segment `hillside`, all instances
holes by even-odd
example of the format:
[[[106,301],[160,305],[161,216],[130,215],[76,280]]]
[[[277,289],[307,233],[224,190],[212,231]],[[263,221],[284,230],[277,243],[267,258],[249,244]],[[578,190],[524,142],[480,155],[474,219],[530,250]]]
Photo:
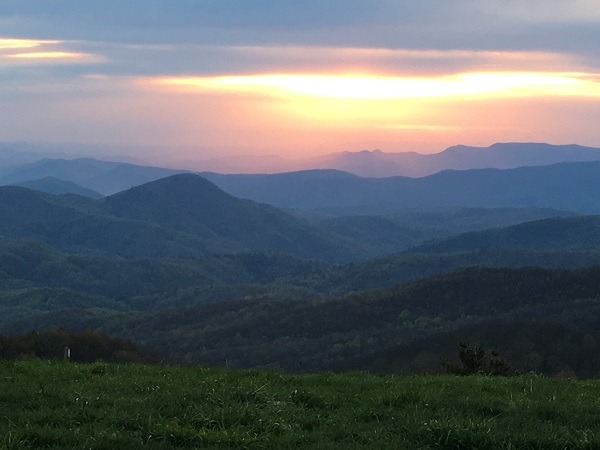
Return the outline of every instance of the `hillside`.
[[[235,198],[225,193],[209,182],[198,176],[189,174],[174,176],[141,186],[96,201],[79,196],[55,196],[17,187],[0,187],[0,208],[3,212],[0,222],[0,235],[11,238],[32,237],[70,252],[95,251],[129,257],[163,257],[167,256],[200,257],[212,252],[227,253],[256,251],[265,252],[275,251],[286,252],[302,257],[338,261],[345,261],[363,254],[362,244],[317,229],[302,221],[273,207]]]
[[[367,369],[372,372],[389,373],[408,373],[435,372],[439,370],[441,360],[457,360],[458,343],[466,343],[471,346],[482,344],[490,351],[496,351],[503,360],[525,372],[529,372],[597,378],[600,367],[600,347],[598,343],[600,332],[596,329],[583,328],[574,323],[567,324],[561,323],[560,315],[564,313],[557,306],[552,313],[550,319],[542,322],[531,318],[532,314],[525,318],[516,315],[500,320],[493,320],[438,333],[417,340],[408,344],[400,344],[345,363],[337,369],[343,370],[360,370]],[[577,315],[570,320],[582,320],[586,314],[597,314],[599,305],[582,304],[577,305]]]
[[[191,287],[216,290],[219,286],[230,293],[224,295],[235,296],[235,285],[270,284],[280,278],[301,277],[312,271],[322,270],[327,266],[314,262],[305,261],[285,254],[263,254],[209,255],[203,258],[151,258],[124,258],[106,255],[72,254],[62,252],[45,244],[29,239],[23,240],[0,240],[0,279],[4,306],[13,306],[18,310],[27,295],[34,297],[31,291],[40,288],[43,293],[55,288],[75,291],[85,298],[92,296],[103,298],[104,306],[113,308],[115,304],[125,301],[130,308],[134,300],[146,296],[168,296]],[[47,310],[78,306],[65,301]],[[150,301],[146,304],[140,300],[143,309],[152,307]],[[6,326],[5,316],[0,321]]]
[[[67,251],[82,252],[96,251],[130,257],[134,256],[145,257],[170,256],[180,255],[185,256],[201,255],[207,253],[206,244],[193,236],[186,235],[146,221],[137,221],[118,218],[107,213],[101,201],[78,196],[56,196],[24,188],[6,186],[0,188],[0,208],[3,213],[0,217],[0,235],[9,238],[34,238]]]
[[[38,361],[1,361],[0,376],[4,382],[2,395],[4,420],[0,424],[0,445],[7,447],[45,448],[49,447],[72,448],[92,447],[111,448],[263,448],[268,449],[371,448],[483,448],[492,450],[509,448],[588,449],[600,446],[597,415],[600,393],[599,382],[549,379],[529,375],[517,378],[436,376],[389,377],[364,374],[287,375],[275,372],[233,371],[210,368],[97,363],[88,365]]]
[[[105,204],[112,215],[123,218],[149,221],[205,239],[222,239],[234,243],[239,251],[283,251],[307,258],[332,259],[347,259],[353,249],[352,244],[320,232],[292,216],[281,211],[274,207],[236,198],[224,192],[213,184],[199,176],[190,174],[182,174],[169,177],[121,192],[105,199]],[[358,245],[353,248],[358,251]]]
[[[359,357],[366,357],[398,343],[414,343],[417,349],[419,339],[490,320],[535,320],[539,326],[548,323],[558,323],[567,328],[580,327],[595,335],[600,332],[598,318],[600,289],[600,268],[573,271],[525,268],[521,269],[472,269],[404,284],[390,289],[355,292],[343,297],[309,301],[292,301],[288,299],[263,297],[137,314],[118,324],[109,325],[105,330],[162,352],[167,351],[190,362],[198,362],[236,367],[276,367],[292,371],[314,371],[340,367]],[[550,346],[530,348],[545,358],[551,358]],[[565,311],[562,316],[556,311]]]
[[[115,257],[66,254],[33,241],[5,241],[0,248],[0,332],[23,332],[65,326],[80,330],[88,328],[100,329],[186,361],[243,367],[273,366],[292,371],[313,371],[347,366],[358,358],[367,358],[402,342],[424,350],[429,338],[452,331],[458,340],[466,336],[460,330],[488,320],[507,324],[534,321],[539,330],[554,323],[565,329],[555,337],[574,335],[568,342],[529,339],[526,334],[514,332],[533,343],[530,351],[551,362],[555,370],[571,370],[579,374],[589,374],[567,357],[578,337],[600,333],[598,298],[600,294],[598,267],[571,271],[539,268],[505,269],[472,268],[448,273],[478,263],[490,266],[523,266],[539,263],[546,266],[582,267],[600,263],[600,255],[592,253],[546,253],[494,250],[458,254],[402,255],[332,268],[278,254],[214,255],[199,259],[126,259]],[[506,352],[518,355],[519,344],[509,341]],[[558,348],[571,349],[558,354],[551,351],[550,341]],[[411,367],[411,360],[397,362],[395,367]],[[531,366],[531,358],[515,359]],[[447,273],[430,279],[423,276]],[[421,280],[398,284],[417,277]],[[486,337],[494,334],[492,325]],[[585,359],[594,360],[590,352]],[[490,345],[503,342],[496,339]]]
[[[300,217],[305,217],[320,229],[363,244],[372,256],[386,255],[405,250],[435,238],[442,238],[470,231],[508,226],[538,219],[574,216],[574,213],[549,209],[530,208],[445,208],[425,212],[413,211],[403,211],[372,214],[336,215],[342,211],[324,211],[309,213],[293,212]]]
[[[412,251],[427,253],[444,253],[494,249],[499,248],[544,251],[587,251],[600,250],[600,216],[581,216],[583,217],[550,218],[528,222],[508,227],[472,232],[437,241],[429,242],[418,246]]]
[[[303,220],[268,205],[233,197],[200,176],[180,173],[97,200],[75,195],[51,195],[19,187],[0,187],[0,332],[24,332],[68,325],[77,331],[89,328],[101,330],[187,362],[242,367],[274,367],[289,371],[315,371],[348,367],[379,370],[382,358],[401,371],[416,367],[433,371],[432,363],[449,350],[450,341],[473,333],[505,346],[506,353],[525,369],[538,366],[548,373],[569,371],[581,376],[595,376],[600,369],[570,357],[577,354],[591,363],[600,351],[593,342],[600,342],[599,270],[600,262],[597,216],[554,217],[502,228],[474,232],[428,243],[401,253],[359,262],[357,258],[395,246],[405,246],[451,230],[515,221],[546,214],[562,216],[561,211],[529,209],[454,209],[426,212],[413,211],[382,216],[361,216]],[[307,175],[318,181],[333,176],[350,183],[360,178],[345,173],[295,174],[298,184]],[[527,333],[530,328],[542,332],[556,330],[544,340]],[[309,259],[351,262],[336,267]],[[496,340],[508,328],[517,340]],[[438,346],[445,332],[447,347]],[[528,345],[526,356],[518,349]]]

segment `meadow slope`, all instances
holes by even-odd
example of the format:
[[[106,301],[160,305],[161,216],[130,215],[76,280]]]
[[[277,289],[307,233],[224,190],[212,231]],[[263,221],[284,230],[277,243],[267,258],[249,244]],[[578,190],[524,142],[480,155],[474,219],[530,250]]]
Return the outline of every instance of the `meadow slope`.
[[[600,382],[523,376],[514,378],[430,376],[391,377],[356,373],[305,375],[285,375],[276,372],[234,371],[196,367],[174,367],[96,363],[87,365],[37,361],[1,361],[0,373],[3,388],[0,392],[0,447],[5,448],[234,448],[296,449],[301,448],[490,449],[592,449],[600,447]]]

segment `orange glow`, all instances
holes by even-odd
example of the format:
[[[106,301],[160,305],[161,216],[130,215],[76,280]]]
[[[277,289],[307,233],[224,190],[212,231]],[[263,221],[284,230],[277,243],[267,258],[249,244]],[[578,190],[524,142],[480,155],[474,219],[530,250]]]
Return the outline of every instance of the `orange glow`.
[[[500,72],[474,72],[438,77],[400,77],[369,75],[325,75],[303,74],[270,74],[206,77],[182,77],[160,78],[154,80],[155,84],[191,91],[243,94],[255,94],[288,98],[293,97],[307,97],[328,99],[380,100],[419,99],[453,97],[500,97],[563,96],[600,97],[600,83],[594,79],[596,74],[572,73]]]
[[[22,59],[81,59],[90,56],[90,55],[84,53],[55,51],[53,52],[39,52],[23,53],[7,55],[8,57]]]
[[[593,74],[561,72],[473,72],[447,76],[411,77],[372,75],[265,74],[237,76],[152,78],[138,81],[147,87],[160,87],[158,91],[167,94],[171,92],[180,93],[193,98],[193,94],[220,98],[222,103],[236,104],[236,118],[227,122],[232,126],[242,121],[239,110],[247,110],[243,120],[247,123],[264,122],[253,127],[258,130],[264,126],[293,130],[305,129],[307,133],[324,136],[333,133],[359,133],[375,142],[378,136],[388,136],[393,140],[403,135],[417,141],[425,136],[450,136],[460,142],[466,132],[474,136],[499,135],[517,127],[509,118],[517,113],[501,116],[483,118],[469,112],[476,105],[492,105],[498,102],[517,102],[524,97],[529,102],[540,99],[600,99],[600,80]]]
[[[24,39],[0,38],[0,49],[12,49],[33,48],[37,47],[43,44],[56,44],[61,41],[42,40]]]

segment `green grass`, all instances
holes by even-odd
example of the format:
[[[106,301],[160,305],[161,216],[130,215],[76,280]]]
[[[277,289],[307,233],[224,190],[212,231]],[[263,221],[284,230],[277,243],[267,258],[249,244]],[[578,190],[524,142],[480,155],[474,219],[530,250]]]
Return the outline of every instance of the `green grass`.
[[[211,448],[285,448],[467,449],[600,449],[600,381],[580,381],[526,376],[514,378],[429,376],[380,376],[351,373],[344,374],[286,375],[277,372],[233,371],[195,367],[171,367],[98,363],[86,365],[39,361],[0,361],[0,448]]]

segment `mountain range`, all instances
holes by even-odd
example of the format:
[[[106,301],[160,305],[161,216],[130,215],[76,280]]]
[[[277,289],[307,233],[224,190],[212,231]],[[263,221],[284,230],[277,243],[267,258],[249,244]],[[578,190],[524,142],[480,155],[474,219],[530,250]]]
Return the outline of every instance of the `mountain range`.
[[[434,209],[453,207],[527,207],[550,208],[588,213],[600,213],[600,161],[563,163],[546,166],[503,169],[447,170],[422,178],[397,177],[383,178],[364,178],[341,171],[307,171],[267,175],[224,175],[207,173],[203,175],[227,192],[242,197],[288,209],[329,210],[370,211],[375,210],[382,211],[398,209]]]
[[[487,168],[497,168],[504,169],[525,166],[536,166],[567,162],[600,161],[600,149],[576,145],[553,145],[542,143],[497,143],[487,147],[478,147],[459,145],[450,147],[438,153],[424,154],[413,152],[386,152],[379,150],[365,150],[354,152],[348,151],[324,155],[319,157],[295,160],[289,160],[276,156],[247,156],[225,157],[190,163],[195,170],[222,173],[277,173],[303,170],[330,169],[340,170],[364,177],[375,178],[398,176],[420,177],[430,175],[446,169],[465,170]]]
[[[59,159],[50,159],[46,158],[35,162],[9,167],[0,172],[0,185],[13,185],[51,177],[76,184],[83,188],[90,189],[104,195],[108,195],[155,180],[186,171],[157,167],[145,166],[127,163],[104,161],[91,158]]]
[[[295,371],[351,368],[386,371],[435,370],[441,356],[447,357],[457,343],[474,335],[502,345],[502,350],[522,368],[552,373],[570,369],[583,376],[596,375],[597,368],[580,363],[594,360],[598,346],[580,346],[580,342],[600,342],[600,326],[597,321],[598,268],[573,272],[549,268],[598,266],[600,260],[595,216],[557,217],[476,232],[479,237],[469,239],[473,232],[421,244],[402,253],[337,266],[266,251],[272,235],[289,232],[299,246],[308,239],[301,226],[323,238],[312,226],[271,207],[233,198],[197,175],[182,173],[97,200],[75,195],[50,195],[18,187],[0,187],[0,208],[5,212],[0,223],[0,331],[23,331],[68,325],[75,329],[95,328],[122,337],[181,361],[239,367],[275,367]],[[484,223],[491,217],[515,217],[515,211],[481,210]],[[206,248],[224,239],[237,246],[219,254]],[[448,224],[466,216],[472,225],[476,211],[458,212],[449,215]],[[220,230],[232,213],[243,225],[238,229]],[[260,252],[238,253],[248,246],[245,237],[256,240]],[[416,215],[422,225],[432,218]],[[350,226],[365,226],[362,218]],[[527,342],[528,354],[518,352]],[[511,340],[502,334],[511,329]],[[387,230],[387,220],[379,225]]]
[[[313,170],[271,174],[250,174],[230,175],[207,172],[200,174],[231,195],[267,204],[299,213],[309,211],[332,215],[379,215],[396,210],[438,210],[442,208],[482,207],[487,208],[523,207],[546,208],[588,214],[600,213],[600,161],[562,162],[550,165],[520,167],[512,169],[494,169],[444,170],[428,176],[417,178],[406,177],[366,178],[337,170]],[[186,172],[180,170],[82,158],[78,159],[46,159],[31,163],[4,168],[0,173],[0,185],[21,185],[52,193],[74,193],[96,198],[100,195],[111,195],[126,189],[173,175]],[[536,159],[537,163],[558,159],[592,158],[596,149],[569,146],[561,147],[536,144],[530,154],[547,155]],[[517,163],[517,156],[525,144],[497,144],[489,148],[476,150],[454,147],[446,151],[451,155],[484,155],[480,162],[492,160],[494,154],[508,152],[505,160]]]
[[[600,375],[600,341],[598,268],[600,261],[600,181],[600,161],[560,162],[550,165],[495,169],[446,170],[423,177],[366,178],[338,170],[316,170],[266,175],[197,174],[168,169],[86,159],[45,160],[2,168],[2,183],[22,186],[0,186],[0,333],[55,327],[92,328],[130,339],[179,361],[240,367],[274,367],[296,371],[339,369],[411,371],[434,370],[460,341],[473,337],[498,346],[522,369],[553,373],[567,370],[584,377]]]
[[[462,171],[487,168],[506,169],[528,166],[542,166],[566,162],[600,161],[600,149],[575,145],[554,145],[539,143],[499,143],[486,147],[455,146],[434,154],[420,154],[412,152],[398,153],[387,153],[379,150],[354,152],[342,152],[294,162],[278,157],[263,156],[259,157],[248,156],[224,157],[201,163],[189,162],[184,166],[202,172],[231,173],[275,173],[312,170],[337,170],[368,178],[380,178],[397,176],[422,177],[450,169]],[[86,158],[57,159],[56,157],[43,159],[41,153],[16,151],[8,143],[0,144],[0,185],[12,184],[35,180],[46,177],[52,177],[77,184],[105,195],[109,195],[134,186],[188,170],[172,169],[134,164],[127,162],[109,162]],[[24,145],[12,144],[20,149]]]

